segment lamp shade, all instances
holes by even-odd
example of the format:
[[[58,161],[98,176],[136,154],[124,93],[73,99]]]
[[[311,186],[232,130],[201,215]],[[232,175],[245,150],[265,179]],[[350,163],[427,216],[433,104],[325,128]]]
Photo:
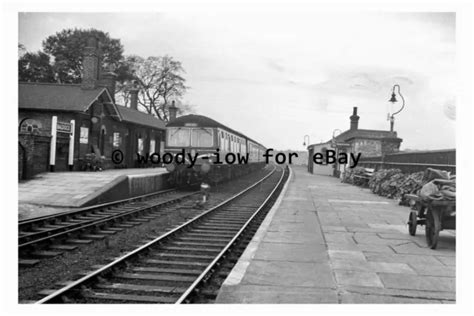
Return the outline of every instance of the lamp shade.
[[[397,102],[396,96],[395,93],[392,93],[392,95],[389,101],[390,102],[394,103]]]

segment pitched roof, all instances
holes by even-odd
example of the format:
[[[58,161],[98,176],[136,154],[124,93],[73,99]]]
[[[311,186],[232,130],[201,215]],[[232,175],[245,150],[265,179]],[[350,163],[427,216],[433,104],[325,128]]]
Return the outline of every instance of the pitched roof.
[[[37,83],[19,83],[19,109],[37,109],[81,112],[86,111],[90,106],[99,96],[103,95],[110,100],[110,96],[105,87],[100,87],[93,89],[81,89],[81,85],[71,84]]]
[[[161,120],[157,118],[152,115],[136,110],[123,106],[116,106],[121,115],[123,121],[130,122],[136,124],[153,127],[160,129],[165,129],[165,123]]]
[[[397,136],[396,132],[393,132],[381,130],[376,130],[362,129],[350,130],[351,129],[347,130],[335,137],[337,141],[345,141],[349,140],[353,138],[366,138],[373,139],[392,138],[394,139],[398,137]]]
[[[226,126],[221,123],[210,118],[202,115],[188,114],[190,115],[181,116],[169,122],[166,126],[169,127],[180,127],[185,126],[186,123],[196,123],[198,126],[203,127],[220,128],[228,130],[230,132],[247,139],[263,147],[266,147],[261,144],[245,135],[237,131]]]
[[[75,84],[34,83],[19,83],[19,109],[51,110],[79,112],[85,112],[101,95],[106,99],[105,105],[110,112],[112,116],[116,116],[120,120],[137,124],[161,129],[165,129],[165,123],[151,115],[135,110],[114,104],[106,88],[100,87],[93,89],[82,89],[81,85]]]

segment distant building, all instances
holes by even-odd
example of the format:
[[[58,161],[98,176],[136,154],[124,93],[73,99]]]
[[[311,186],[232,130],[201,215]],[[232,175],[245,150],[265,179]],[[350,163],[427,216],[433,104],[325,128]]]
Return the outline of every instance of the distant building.
[[[292,165],[306,165],[308,161],[308,152],[306,151],[282,150],[284,151],[278,150],[270,152],[270,154],[274,156],[269,157],[269,162],[275,163],[275,156],[280,153],[286,156],[286,163],[288,163],[290,154],[296,153],[297,157],[293,155],[291,162]]]
[[[131,108],[118,105],[114,101],[116,75],[112,72],[103,72],[100,68],[100,59],[97,39],[93,38],[88,41],[83,62],[83,76],[81,84],[19,83],[19,179],[28,178],[40,172],[53,171],[82,170],[90,156],[97,157],[102,168],[135,167],[136,153],[160,152],[164,150],[165,130],[165,123],[153,116],[137,110],[137,89],[131,89]],[[119,148],[123,154],[123,161],[119,164],[111,162],[112,153]]]
[[[337,154],[344,153],[356,155],[361,152],[361,157],[373,157],[391,153],[398,152],[402,139],[397,137],[397,133],[383,130],[362,129],[358,129],[359,117],[357,114],[357,107],[353,107],[353,113],[350,117],[350,128],[327,142],[309,145],[308,150],[309,155],[308,160],[308,171],[315,174],[339,176],[348,166],[337,164],[316,164],[312,159],[315,153],[321,153],[325,155],[326,150],[335,150]]]

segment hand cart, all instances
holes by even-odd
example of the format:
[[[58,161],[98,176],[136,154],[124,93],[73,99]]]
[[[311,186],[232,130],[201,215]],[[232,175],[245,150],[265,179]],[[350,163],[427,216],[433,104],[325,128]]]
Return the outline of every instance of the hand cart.
[[[425,232],[427,244],[431,249],[435,249],[437,246],[440,230],[449,229],[456,230],[456,204],[455,200],[426,200],[417,195],[411,194],[404,195],[410,202],[412,209],[409,215],[408,224],[408,228],[410,235],[415,236],[417,227],[417,225],[425,225]]]

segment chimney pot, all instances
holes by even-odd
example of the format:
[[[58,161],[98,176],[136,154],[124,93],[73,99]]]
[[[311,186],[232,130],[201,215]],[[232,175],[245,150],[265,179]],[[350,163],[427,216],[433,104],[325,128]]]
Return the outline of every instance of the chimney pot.
[[[169,121],[171,121],[175,119],[176,119],[177,115],[177,111],[178,109],[175,105],[175,100],[173,100],[170,107],[169,108]]]
[[[353,113],[350,117],[350,130],[357,130],[358,128],[358,122],[360,117],[357,114],[357,107],[353,107]]]
[[[82,63],[83,67],[82,84],[82,89],[93,89],[97,87],[97,83],[99,76],[99,58],[98,43],[97,38],[93,37],[89,37],[87,41],[87,45],[84,50],[84,54]]]
[[[135,81],[129,91],[130,95],[130,108],[136,110],[138,110],[138,96],[139,88]]]
[[[117,74],[113,71],[113,67],[109,66],[107,70],[105,72],[101,72],[100,75],[100,80],[99,85],[105,87],[108,91],[111,96],[113,101],[115,102],[115,96],[116,82]]]

